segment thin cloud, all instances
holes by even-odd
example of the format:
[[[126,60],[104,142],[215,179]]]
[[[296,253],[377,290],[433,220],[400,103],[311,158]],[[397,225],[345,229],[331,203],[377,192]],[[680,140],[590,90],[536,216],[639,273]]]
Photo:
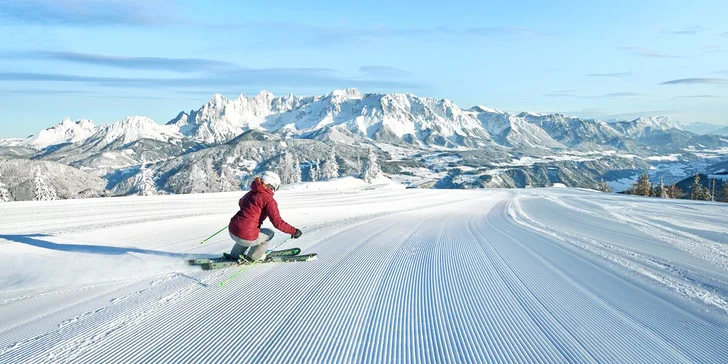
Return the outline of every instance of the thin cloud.
[[[707,52],[712,53],[720,53],[728,51],[724,47],[717,45],[709,45],[711,46],[706,46],[702,48]]]
[[[91,95],[92,93],[88,91],[72,90],[41,89],[11,89],[7,90],[0,90],[0,93],[10,95],[72,95]]]
[[[169,1],[163,0],[61,0],[25,0],[21,1],[0,1],[0,18],[10,22],[35,25],[85,26],[123,25],[140,26],[160,24],[170,21],[166,17],[174,8]]]
[[[728,80],[720,78],[686,78],[684,79],[679,79],[667,81],[660,84],[664,85],[687,84],[706,84],[721,85],[728,84]]]
[[[587,76],[592,77],[615,77],[620,78],[630,76],[632,75],[632,72],[620,72],[616,73],[603,73],[587,74]]]
[[[202,59],[188,58],[139,57],[129,57],[70,52],[48,51],[24,51],[22,52],[6,52],[0,55],[1,56],[19,57],[27,59],[58,61],[125,69],[148,70],[155,70],[185,72],[212,71],[217,70],[238,68],[234,63]]]
[[[411,73],[405,70],[399,68],[387,66],[363,66],[359,68],[359,72],[365,76],[378,77],[407,77],[411,75]]]
[[[664,28],[660,29],[663,34],[678,35],[696,35],[701,33],[705,30],[700,26],[696,26],[686,29],[682,29],[672,30]]]
[[[57,96],[61,95],[69,97],[97,98],[110,99],[147,99],[170,100],[186,99],[193,100],[198,98],[171,96],[160,96],[138,95],[105,94],[84,90],[66,90],[44,89],[10,89],[8,90],[0,90],[0,94],[9,95],[28,95],[32,96],[43,95],[48,95]]]
[[[659,53],[653,50],[645,48],[637,47],[620,47],[619,49],[629,52],[631,55],[636,56],[656,58],[683,58],[680,56],[670,55]]]
[[[464,32],[468,34],[480,36],[499,35],[527,35],[543,37],[548,35],[546,34],[529,28],[521,27],[473,27],[464,29]]]
[[[644,96],[644,94],[631,92],[618,92],[599,95],[579,95],[570,90],[563,91],[556,91],[548,93],[543,96],[550,97],[559,97],[576,98],[589,99],[610,98],[631,97],[640,96]]]
[[[705,94],[703,95],[690,95],[673,97],[672,99],[724,99],[727,97],[716,95]]]
[[[589,98],[606,98],[625,97],[640,96],[644,96],[644,94],[631,92],[615,92],[617,93],[612,93],[596,96],[586,96]]]
[[[334,70],[322,68],[269,68],[267,69],[237,69],[233,71],[216,73],[202,77],[178,78],[127,78],[84,76],[59,74],[27,73],[0,73],[0,81],[47,82],[72,83],[79,83],[104,87],[119,87],[137,89],[159,88],[182,89],[205,89],[215,92],[215,90],[236,88],[241,86],[280,87],[298,88],[302,87],[337,88],[355,87],[362,88],[398,89],[407,89],[418,90],[428,86],[420,83],[377,79],[363,79],[341,76]]]

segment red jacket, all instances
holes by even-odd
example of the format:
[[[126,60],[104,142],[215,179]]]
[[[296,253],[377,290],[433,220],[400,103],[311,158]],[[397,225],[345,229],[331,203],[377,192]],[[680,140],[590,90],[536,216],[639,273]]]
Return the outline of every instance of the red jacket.
[[[251,190],[242,197],[239,201],[240,210],[231,218],[229,225],[229,231],[236,236],[245,240],[256,240],[260,232],[260,227],[265,219],[269,217],[274,227],[283,232],[289,234],[294,234],[297,229],[284,221],[279,214],[277,202],[273,198],[274,192],[267,187],[257,178],[251,183]]]

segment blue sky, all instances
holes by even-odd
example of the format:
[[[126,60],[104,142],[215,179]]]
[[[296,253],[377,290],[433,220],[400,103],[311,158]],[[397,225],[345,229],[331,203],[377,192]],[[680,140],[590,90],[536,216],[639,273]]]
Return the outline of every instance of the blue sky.
[[[163,124],[181,111],[200,108],[215,92],[233,98],[241,93],[253,95],[264,89],[278,95],[292,93],[303,95],[322,94],[338,88],[356,87],[364,92],[411,92],[417,95],[451,99],[462,108],[480,105],[511,111],[559,112],[571,115],[604,119],[665,115],[682,122],[704,121],[728,126],[728,0],[695,1],[515,1],[358,1],[352,2],[308,1],[70,0],[0,0],[0,97],[0,138],[27,136],[59,122],[64,117],[93,119],[97,124],[117,121],[129,115],[145,115]]]

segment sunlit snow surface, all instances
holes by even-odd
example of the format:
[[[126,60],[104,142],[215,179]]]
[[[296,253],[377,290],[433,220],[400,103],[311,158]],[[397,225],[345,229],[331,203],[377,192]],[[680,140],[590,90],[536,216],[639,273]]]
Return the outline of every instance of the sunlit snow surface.
[[[507,190],[406,190],[380,179],[374,187],[349,178],[336,182],[297,185],[277,193],[283,218],[305,232],[301,239],[288,241],[281,232],[273,240],[283,248],[298,246],[306,253],[317,252],[320,258],[313,262],[268,264],[251,267],[222,288],[216,286],[237,269],[203,271],[184,262],[186,258],[214,256],[229,249],[232,243],[224,232],[200,246],[200,241],[227,224],[243,192],[231,193],[9,203],[0,206],[0,363],[64,363],[239,362],[243,363],[462,362],[560,362],[728,363],[728,204],[642,198],[563,188]]]

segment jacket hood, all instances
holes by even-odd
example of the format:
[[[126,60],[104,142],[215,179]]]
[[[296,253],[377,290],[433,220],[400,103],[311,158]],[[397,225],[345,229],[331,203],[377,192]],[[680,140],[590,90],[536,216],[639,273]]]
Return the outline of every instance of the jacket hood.
[[[251,191],[258,193],[268,193],[272,195],[274,191],[273,191],[267,187],[265,185],[260,179],[256,177],[251,184]]]

